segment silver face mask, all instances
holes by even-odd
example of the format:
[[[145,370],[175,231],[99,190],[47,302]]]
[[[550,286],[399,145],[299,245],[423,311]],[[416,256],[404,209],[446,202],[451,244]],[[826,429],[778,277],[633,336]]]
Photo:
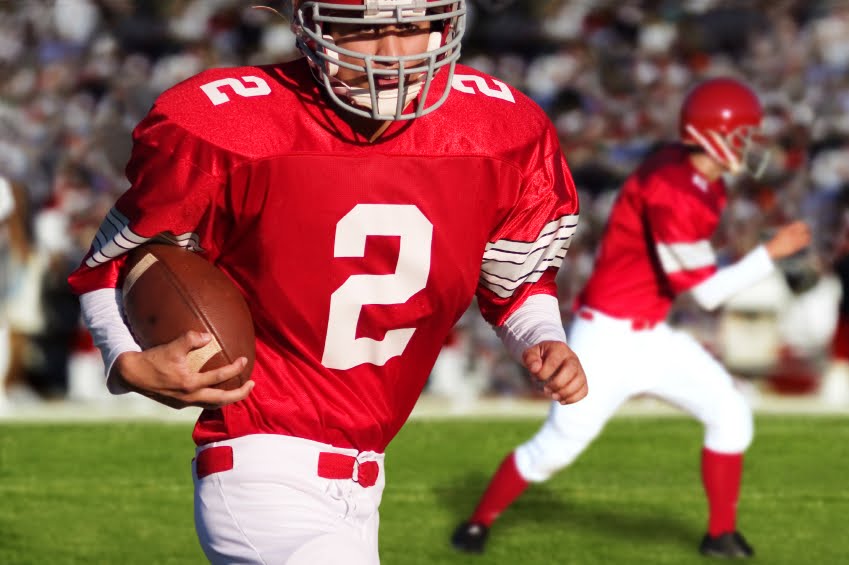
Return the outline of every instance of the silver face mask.
[[[293,30],[296,35],[299,49],[307,56],[317,80],[322,84],[333,102],[345,110],[360,116],[376,120],[405,120],[417,118],[435,110],[448,98],[455,65],[460,56],[461,42],[465,30],[466,0],[365,0],[355,3],[307,0],[296,8],[293,15]],[[328,24],[381,25],[404,24],[430,21],[435,29],[431,34],[426,52],[402,56],[385,56],[367,55],[337,46],[325,29]],[[352,88],[335,77],[341,67],[364,75],[368,82],[368,88]],[[435,101],[427,104],[433,77],[442,67],[447,67],[450,74],[441,94]],[[378,80],[387,78],[397,80],[397,88],[378,88]],[[408,104],[418,96],[418,102],[414,107],[407,109]],[[341,56],[352,59],[354,63],[341,60]]]

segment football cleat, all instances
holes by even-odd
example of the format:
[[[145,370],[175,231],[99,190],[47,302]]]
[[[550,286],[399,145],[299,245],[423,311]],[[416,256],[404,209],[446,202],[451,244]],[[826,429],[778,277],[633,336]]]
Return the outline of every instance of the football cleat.
[[[706,556],[728,558],[748,558],[754,556],[754,550],[740,533],[736,531],[735,532],[725,533],[715,537],[708,534],[704,536],[699,549],[700,553]]]
[[[489,527],[480,523],[468,522],[464,522],[457,527],[452,536],[451,541],[453,547],[460,551],[468,553],[483,553],[485,544],[489,533]]]

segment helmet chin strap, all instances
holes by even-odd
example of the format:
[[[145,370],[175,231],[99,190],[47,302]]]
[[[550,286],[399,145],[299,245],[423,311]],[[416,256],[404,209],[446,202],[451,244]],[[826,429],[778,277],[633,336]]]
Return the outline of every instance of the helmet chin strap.
[[[333,92],[357,106],[369,110],[374,110],[372,102],[371,92],[369,88],[360,88],[352,87],[337,78],[340,67],[329,59],[326,63],[327,73],[333,85]],[[397,107],[399,94],[399,88],[385,89],[376,91],[377,109],[378,114],[395,115]],[[404,97],[403,108],[418,96],[422,88],[422,81],[406,84],[404,91]],[[442,33],[434,31],[429,34],[427,50],[428,52],[438,49],[442,44]],[[327,49],[326,53],[330,59],[338,60],[338,52]],[[325,41],[332,42],[333,38],[329,36],[324,36]]]
[[[756,179],[760,178],[766,170],[771,154],[767,151],[755,159],[757,163],[752,167],[750,163],[751,149],[751,143],[747,141],[742,154],[738,154],[732,150],[729,142],[723,135],[713,131],[701,132],[690,124],[686,126],[687,131],[710,156],[726,167],[729,173],[735,176],[745,173]]]
[[[333,87],[335,93],[349,100],[354,104],[369,110],[373,110],[371,91],[367,88],[353,88],[346,85],[340,81],[336,81],[339,83]],[[376,91],[377,107],[377,113],[393,115],[396,114],[399,89],[388,89]],[[416,82],[405,87],[405,99],[403,103],[402,108],[404,107],[417,96],[421,90],[422,82]]]
[[[709,131],[704,134],[688,123],[686,130],[711,157],[730,170],[732,174],[738,174],[742,169],[742,164],[740,160],[734,153],[722,137],[715,132]]]

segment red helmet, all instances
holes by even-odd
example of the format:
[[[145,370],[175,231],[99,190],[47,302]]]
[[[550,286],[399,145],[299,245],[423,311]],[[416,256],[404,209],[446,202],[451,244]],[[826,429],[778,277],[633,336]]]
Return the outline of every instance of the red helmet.
[[[680,112],[680,135],[683,142],[698,144],[712,157],[735,173],[745,171],[756,177],[764,172],[769,153],[757,147],[760,126],[764,112],[756,94],[748,86],[737,80],[729,78],[714,78],[698,84],[686,96]]]
[[[427,104],[428,95],[434,74],[444,66],[451,75],[460,56],[461,42],[465,28],[466,0],[294,0],[292,20],[298,46],[310,62],[316,77],[337,105],[354,114],[378,120],[402,120],[415,118],[433,111],[445,101],[451,89],[451,79],[447,80],[437,100]],[[385,25],[414,23],[428,21],[432,25],[427,51],[406,56],[387,56],[367,55],[339,47],[327,32],[327,27],[335,23]],[[341,66],[362,73],[368,78],[368,88],[351,88],[334,77]],[[375,85],[379,78],[397,78],[398,89],[379,89]],[[405,107],[420,94],[420,101],[409,112]],[[343,55],[354,63],[342,61],[339,55]]]

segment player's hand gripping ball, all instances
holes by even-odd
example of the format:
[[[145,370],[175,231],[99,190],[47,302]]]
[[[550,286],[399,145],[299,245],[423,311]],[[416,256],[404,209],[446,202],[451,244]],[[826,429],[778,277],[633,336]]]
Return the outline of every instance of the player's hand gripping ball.
[[[190,330],[209,333],[213,339],[205,346],[188,354],[189,365],[195,372],[204,372],[229,364],[243,355],[249,361],[240,375],[220,384],[219,388],[230,390],[238,387],[250,378],[255,358],[255,337],[252,316],[241,292],[225,274],[199,255],[175,245],[159,244],[145,244],[129,252],[124,271],[123,304],[128,324],[136,340],[142,348],[146,349],[172,341]]]

